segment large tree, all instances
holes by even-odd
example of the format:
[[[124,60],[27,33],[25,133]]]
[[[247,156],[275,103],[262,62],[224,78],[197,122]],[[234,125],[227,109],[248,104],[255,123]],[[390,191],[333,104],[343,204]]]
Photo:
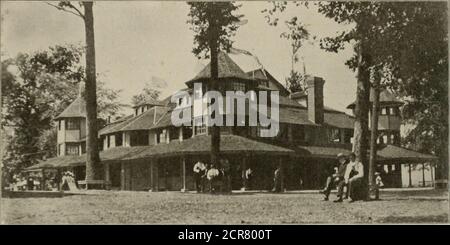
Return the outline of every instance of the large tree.
[[[210,70],[211,77],[208,83],[208,90],[219,91],[218,80],[218,55],[221,50],[228,52],[232,45],[231,37],[234,35],[239,26],[242,15],[238,15],[234,12],[240,7],[233,2],[188,2],[190,8],[188,24],[191,24],[191,30],[195,32],[193,53],[199,58],[210,58]],[[220,131],[218,125],[212,125],[211,130],[211,163],[218,165],[218,158],[220,151]]]
[[[2,133],[5,137],[2,143],[6,146],[4,160],[9,163],[6,172],[19,170],[32,164],[43,155],[50,157],[56,156],[56,133],[53,119],[65,109],[79,94],[79,83],[84,81],[84,68],[81,64],[81,59],[85,49],[73,45],[57,46],[48,49],[28,54],[19,54],[14,58],[5,59],[2,63]],[[99,96],[101,115],[105,117],[118,114],[121,106],[117,101],[119,91],[108,89],[100,82],[99,91]]]
[[[102,179],[102,174],[100,161],[97,135],[98,131],[97,118],[97,95],[95,49],[94,25],[93,6],[93,1],[79,2],[78,7],[69,1],[60,1],[58,4],[46,3],[60,10],[70,13],[79,17],[83,20],[85,28],[86,53],[85,82],[86,118],[87,131],[86,146],[86,153],[87,157],[86,162],[86,180],[98,180]]]
[[[447,38],[445,12],[445,3],[401,3],[379,2],[318,2],[317,7],[318,12],[329,18],[333,19],[338,23],[350,25],[354,27],[334,37],[326,37],[321,40],[321,47],[327,51],[336,52],[344,48],[346,43],[353,44],[355,52],[353,57],[346,62],[349,67],[357,71],[357,87],[355,112],[354,149],[358,159],[366,166],[365,171],[369,185],[373,184],[373,175],[376,158],[376,127],[374,127],[370,165],[366,159],[368,131],[368,112],[370,107],[369,96],[371,86],[379,90],[380,86],[394,90],[405,96],[422,99],[415,99],[413,104],[421,104],[421,107],[407,107],[425,114],[430,110],[424,109],[433,104],[430,100],[442,102],[447,101],[448,95],[447,80]],[[425,117],[415,121],[417,126],[413,132],[433,131],[429,134],[445,143],[448,130],[447,118],[448,112],[447,103],[441,103],[445,106],[439,106],[435,103],[438,117],[443,119],[442,123],[436,122],[430,123]],[[286,9],[286,4],[275,4],[270,14]],[[436,153],[440,152],[444,159],[448,158],[446,150],[436,149]],[[374,109],[376,113],[378,106],[375,102]],[[370,74],[372,70],[374,75],[372,81]],[[377,124],[376,115],[372,123]],[[433,147],[438,148],[438,144]],[[448,165],[448,161],[443,164]]]

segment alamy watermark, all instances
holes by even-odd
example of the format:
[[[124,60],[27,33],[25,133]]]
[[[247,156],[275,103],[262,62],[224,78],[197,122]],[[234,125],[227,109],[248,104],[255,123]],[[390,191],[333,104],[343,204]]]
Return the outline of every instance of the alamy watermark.
[[[215,126],[260,126],[260,137],[274,137],[278,135],[279,129],[279,91],[260,91],[256,92],[252,90],[246,92],[240,91],[225,91],[225,97],[218,91],[209,91],[203,92],[201,83],[195,83],[192,95],[185,91],[178,91],[171,96],[171,102],[176,105],[171,114],[171,120],[173,125],[177,127],[182,126],[192,126],[192,120],[195,125]],[[248,120],[245,119],[248,115]]]

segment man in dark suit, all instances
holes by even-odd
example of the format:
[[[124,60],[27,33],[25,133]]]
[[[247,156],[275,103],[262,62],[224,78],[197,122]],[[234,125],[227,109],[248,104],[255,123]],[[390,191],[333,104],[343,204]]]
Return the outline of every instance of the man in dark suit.
[[[347,160],[346,156],[342,153],[339,153],[337,156],[338,163],[338,167],[334,169],[334,171],[327,179],[325,187],[320,193],[324,194],[325,195],[324,200],[327,201],[329,200],[329,196],[334,185],[338,185],[338,197],[342,196],[343,192],[344,184],[345,186],[344,176],[346,169],[347,164]]]

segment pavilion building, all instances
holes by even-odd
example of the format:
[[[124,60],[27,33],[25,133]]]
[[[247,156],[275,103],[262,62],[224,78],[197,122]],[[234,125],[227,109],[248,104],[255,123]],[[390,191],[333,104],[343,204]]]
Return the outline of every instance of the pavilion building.
[[[306,76],[306,90],[291,94],[261,65],[240,65],[235,61],[241,58],[221,52],[218,57],[219,71],[218,83],[222,91],[279,91],[279,131],[277,137],[263,137],[262,126],[220,126],[220,158],[229,160],[231,166],[232,189],[243,189],[266,190],[272,189],[274,169],[281,168],[283,189],[291,190],[300,189],[322,189],[327,176],[336,163],[335,156],[341,152],[347,154],[351,152],[352,144],[354,117],[343,112],[332,109],[324,105],[323,90],[325,82],[321,77]],[[104,180],[108,187],[113,189],[157,191],[164,190],[194,190],[193,165],[198,161],[209,162],[211,139],[208,126],[203,123],[197,123],[196,115],[192,115],[190,126],[173,126],[171,119],[171,114],[175,107],[184,105],[189,106],[195,111],[199,105],[190,101],[190,96],[172,103],[170,97],[160,101],[145,101],[134,107],[134,114],[109,123],[100,130],[98,136],[102,143],[100,156],[104,169]],[[71,170],[75,173],[77,180],[84,180],[86,127],[85,122],[85,103],[81,95],[64,111],[56,118],[58,130],[58,156],[41,162],[28,168],[27,171],[58,171]],[[379,169],[387,169],[386,175],[389,180],[387,186],[394,187],[402,187],[401,165],[406,163],[429,162],[436,158],[400,147],[400,128],[401,120],[399,107],[403,104],[387,91],[383,91],[381,97],[380,129],[378,159]],[[208,89],[207,82],[210,77],[210,68],[209,64],[192,79],[186,82],[185,92],[192,95],[197,93],[203,95]],[[255,175],[251,183],[247,183],[242,177],[244,171],[250,167]],[[244,117],[247,123],[250,116],[245,113]],[[198,82],[203,86],[193,86]]]

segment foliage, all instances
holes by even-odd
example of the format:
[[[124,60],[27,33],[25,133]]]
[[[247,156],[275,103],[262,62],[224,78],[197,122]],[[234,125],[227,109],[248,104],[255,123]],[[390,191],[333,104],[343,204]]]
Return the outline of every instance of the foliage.
[[[146,83],[141,93],[138,94],[133,96],[132,99],[132,105],[135,106],[145,102],[156,101],[158,100],[161,92],[159,90],[153,89],[153,85],[152,87],[149,83]]]
[[[234,13],[240,6],[232,2],[187,2],[190,7],[190,11],[188,15],[189,19],[187,23],[191,25],[190,29],[195,33],[194,38],[194,47],[192,51],[198,58],[209,58],[211,45],[217,46],[220,49],[227,51],[231,48],[233,41],[231,40],[239,26],[239,23],[243,15],[238,15]]]
[[[44,154],[53,157],[56,146],[53,131],[54,124],[53,119],[65,109],[79,94],[79,83],[84,80],[84,70],[80,62],[85,49],[73,45],[61,46],[57,45],[46,50],[28,54],[18,54],[15,58],[2,61],[2,111],[3,115],[2,122],[3,132],[13,135],[5,139],[7,153],[3,159],[15,163],[12,165],[19,169],[31,165]],[[120,105],[117,101],[119,91],[109,89],[101,85],[99,91],[99,109],[105,116],[118,113]]]
[[[336,36],[323,38],[320,43],[322,48],[331,52],[337,52],[344,48],[346,44],[354,45],[355,55],[345,63],[354,71],[360,64],[358,60],[357,43],[364,46],[364,50],[370,57],[370,63],[363,64],[367,69],[376,68],[383,70],[383,86],[391,89],[407,100],[402,113],[405,121],[413,125],[413,129],[408,131],[404,143],[415,146],[418,150],[436,154],[440,157],[441,173],[445,176],[448,172],[448,105],[448,35],[446,3],[442,2],[416,2],[412,3],[386,2],[318,2],[316,5],[319,13],[334,20],[338,23],[353,26],[350,30],[340,33]],[[288,3],[278,3],[270,10],[272,15],[283,12]],[[270,17],[271,22],[276,22],[277,18]]]
[[[300,72],[296,71],[291,71],[290,75],[287,79],[286,77],[286,82],[289,87],[288,88],[291,93],[299,92],[304,90],[302,84],[304,80],[304,77]]]

